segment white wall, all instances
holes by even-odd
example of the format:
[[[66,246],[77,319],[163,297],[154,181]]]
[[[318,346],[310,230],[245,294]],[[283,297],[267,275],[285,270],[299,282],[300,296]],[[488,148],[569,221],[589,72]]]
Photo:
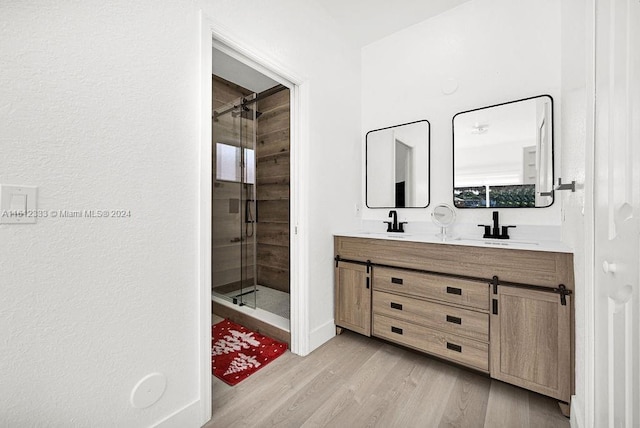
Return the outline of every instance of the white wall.
[[[305,284],[309,290],[309,306],[310,351],[335,335],[333,320],[333,233],[356,228],[355,203],[359,201],[362,186],[360,118],[360,52],[345,42],[339,30],[315,2],[301,2],[294,0],[281,0],[276,2],[246,2],[218,1],[204,7],[205,12],[212,17],[215,25],[233,38],[235,43],[255,50],[271,62],[281,65],[304,80],[309,92],[309,103],[307,112],[309,141],[303,141],[304,158],[301,167],[309,178],[304,193],[309,203],[304,207],[306,214],[300,221],[301,233],[305,236],[308,268]]]
[[[587,336],[593,331],[593,317],[590,293],[593,286],[593,187],[590,182],[593,178],[593,123],[592,119],[593,61],[589,53],[592,48],[592,1],[568,0],[562,2],[562,118],[562,177],[568,182],[574,179],[577,183],[576,193],[565,192],[562,205],[563,216],[562,233],[564,241],[575,249],[574,260],[576,289],[574,298],[575,310],[575,395],[572,399],[572,426],[593,426],[593,405],[589,382],[593,382],[593,366],[589,366],[588,354],[594,339]]]
[[[198,369],[198,180],[200,51],[199,6],[245,44],[303,76],[309,86],[308,138],[308,215],[301,224],[308,237],[310,302],[309,325],[319,343],[333,330],[332,231],[338,227],[353,228],[353,204],[360,192],[359,56],[343,48],[321,12],[309,4],[290,0],[240,3],[221,0],[201,3],[177,1],[124,1],[47,2],[31,1],[0,3],[0,166],[0,183],[39,185],[39,208],[46,210],[73,209],[128,209],[132,215],[129,219],[40,219],[36,225],[0,226],[0,269],[3,293],[0,305],[0,386],[0,426],[149,426],[199,399]],[[157,370],[168,378],[167,390],[158,403],[146,409],[133,409],[128,402],[131,389],[140,378]]]
[[[518,2],[507,0],[472,0],[453,9],[366,46],[362,50],[362,136],[369,130],[425,118],[431,122],[431,205],[425,210],[400,209],[399,215],[408,220],[407,230],[411,230],[422,222],[430,222],[428,214],[437,203],[452,203],[452,116],[462,111],[541,94],[550,94],[555,98],[556,148],[560,145],[560,6],[560,2],[553,0]],[[560,225],[560,202],[556,201],[552,207],[535,209],[501,209],[501,218],[505,223],[521,225]],[[490,210],[457,210],[458,223],[477,224],[491,220]],[[387,210],[363,210],[363,219],[386,219]],[[450,95],[443,95],[442,86],[449,79],[454,79],[458,85],[457,91]]]

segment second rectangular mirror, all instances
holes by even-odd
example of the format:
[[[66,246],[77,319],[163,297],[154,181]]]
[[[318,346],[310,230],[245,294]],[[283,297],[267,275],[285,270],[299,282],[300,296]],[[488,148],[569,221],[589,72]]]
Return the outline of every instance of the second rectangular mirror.
[[[429,122],[425,120],[374,130],[366,134],[366,203],[368,208],[423,208],[429,205]]]
[[[549,207],[553,202],[553,102],[551,96],[544,95],[468,111],[456,114],[453,119],[454,205],[458,208],[520,208]]]

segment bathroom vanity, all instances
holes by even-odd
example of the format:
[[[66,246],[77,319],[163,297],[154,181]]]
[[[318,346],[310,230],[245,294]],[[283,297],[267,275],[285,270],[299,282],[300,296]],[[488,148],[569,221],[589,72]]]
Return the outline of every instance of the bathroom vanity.
[[[354,234],[335,237],[335,321],[338,332],[345,328],[364,335],[378,337],[488,374],[492,377],[554,398],[568,404],[573,390],[573,254],[560,244],[544,246],[524,243],[495,243],[483,240],[471,241],[460,240],[441,243],[411,236],[376,234]],[[568,412],[568,406],[560,404],[564,413]]]

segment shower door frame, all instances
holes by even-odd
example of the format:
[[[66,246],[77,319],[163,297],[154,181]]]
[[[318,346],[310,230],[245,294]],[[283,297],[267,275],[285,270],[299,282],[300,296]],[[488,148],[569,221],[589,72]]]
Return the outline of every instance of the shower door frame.
[[[290,225],[290,324],[291,352],[303,356],[308,354],[310,346],[309,309],[309,291],[306,276],[308,269],[308,238],[304,226],[308,217],[308,207],[309,160],[306,148],[309,138],[308,116],[309,106],[309,83],[281,65],[264,58],[259,50],[236,42],[232,32],[214,24],[213,19],[200,11],[200,85],[199,89],[200,109],[200,140],[199,161],[200,165],[199,254],[199,307],[198,322],[200,326],[199,339],[200,398],[192,404],[198,407],[202,425],[210,420],[212,411],[211,368],[211,254],[212,232],[211,227],[212,163],[212,128],[211,124],[212,102],[211,98],[212,82],[212,54],[213,46],[289,88],[290,92]]]

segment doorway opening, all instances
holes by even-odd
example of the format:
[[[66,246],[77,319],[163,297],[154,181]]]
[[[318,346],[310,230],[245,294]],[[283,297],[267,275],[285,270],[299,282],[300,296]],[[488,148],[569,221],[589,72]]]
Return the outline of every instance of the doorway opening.
[[[212,233],[211,264],[212,312],[220,317],[229,318],[250,328],[291,344],[290,313],[291,308],[290,289],[290,187],[291,167],[290,132],[291,94],[290,87],[260,72],[214,42],[212,61],[212,210],[211,229]]]

